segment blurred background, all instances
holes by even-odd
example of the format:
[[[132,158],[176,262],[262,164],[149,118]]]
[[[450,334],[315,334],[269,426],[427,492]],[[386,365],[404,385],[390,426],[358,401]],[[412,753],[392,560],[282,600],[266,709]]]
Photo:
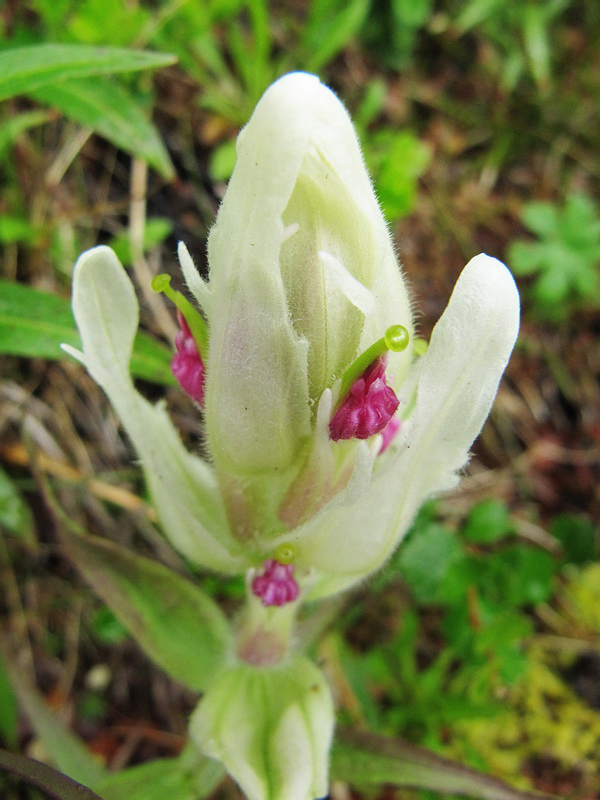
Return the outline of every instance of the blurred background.
[[[134,371],[150,400],[163,397],[190,447],[202,447],[198,412],[174,384],[167,367],[175,330],[173,311],[148,290],[151,275],[170,271],[181,288],[174,251],[182,239],[203,269],[205,240],[234,164],[236,136],[269,83],[295,68],[315,72],[339,94],[353,116],[373,180],[419,309],[420,336],[428,337],[464,264],[481,250],[506,261],[518,281],[523,303],[522,332],[492,413],[458,493],[428,505],[388,567],[348,601],[316,653],[331,677],[342,723],[407,739],[522,786],[580,798],[600,796],[600,570],[598,544],[600,453],[600,122],[600,5],[594,0],[295,0],[81,0],[6,0],[0,4],[0,359],[0,606],[6,663],[0,663],[0,745],[44,758],[44,737],[20,711],[6,670],[18,671],[106,764],[117,768],[180,752],[194,698],[152,665],[61,553],[56,533],[66,516],[89,531],[120,542],[190,573],[159,534],[133,453],[102,393],[78,365],[62,356],[58,344],[77,341],[69,306],[72,266],[82,249],[109,243],[135,277],[142,303],[142,329]],[[22,49],[49,43],[141,48],[175,56],[130,69],[114,61],[115,75],[50,73],[48,51]],[[232,611],[243,593],[241,584],[201,575],[202,584]],[[434,796],[400,789],[375,791],[336,786],[335,798],[423,798]],[[15,73],[39,72],[40,81],[1,77],[13,49]],[[0,788],[10,799],[27,795],[0,776]],[[240,797],[228,780],[214,796]]]

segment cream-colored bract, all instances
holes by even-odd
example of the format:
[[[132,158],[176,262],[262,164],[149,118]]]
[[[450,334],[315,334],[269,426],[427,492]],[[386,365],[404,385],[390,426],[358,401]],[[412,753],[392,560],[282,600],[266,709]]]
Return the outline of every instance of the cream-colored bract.
[[[460,276],[446,310],[434,329],[429,347],[420,365],[415,409],[390,453],[377,460],[369,487],[357,494],[335,501],[289,537],[281,537],[296,546],[298,563],[314,566],[323,573],[311,589],[311,597],[322,596],[348,587],[382,565],[397,546],[422,504],[432,495],[454,488],[459,480],[459,472],[468,460],[470,446],[479,433],[491,409],[499,383],[515,343],[519,326],[519,297],[512,275],[500,261],[482,254],[472,259]]]
[[[190,736],[206,754],[221,761],[251,800],[313,800],[327,794],[328,755],[334,728],[334,710],[329,688],[320,670],[307,658],[295,657],[278,667],[257,669],[242,665],[229,666],[217,677],[191,718]]]
[[[400,541],[421,504],[433,494],[452,488],[489,411],[518,332],[519,300],[512,276],[501,262],[482,254],[471,260],[460,277],[446,311],[436,326],[426,355],[410,366],[411,353],[391,353],[389,371],[402,398],[402,387],[418,383],[416,405],[393,445],[380,458],[367,442],[331,443],[326,432],[336,380],[347,364],[394,322],[411,326],[408,299],[381,212],[377,206],[349,117],[338,99],[313,76],[295,72],[279,80],[267,91],[240,137],[237,165],[209,242],[210,282],[201,280],[184,245],[179,250],[186,281],[207,317],[209,336],[205,419],[211,463],[186,452],[163,407],[151,405],[136,392],[127,369],[139,313],[133,287],[112,250],[101,246],[82,255],[74,269],[73,308],[83,341],[83,355],[76,353],[110,397],[141,458],[166,535],[179,550],[199,564],[228,573],[241,572],[271,556],[276,545],[292,543],[299,568],[311,573],[312,597],[336,592],[378,569]]]
[[[186,451],[162,404],[153,406],[137,392],[130,377],[129,366],[138,321],[139,309],[133,286],[120,262],[110,248],[101,246],[85,252],[76,263],[73,279],[73,311],[82,338],[83,352],[63,344],[63,349],[82,362],[92,376],[108,395],[140,457],[152,496],[165,533],[175,547],[188,558],[211,569],[235,574],[245,569],[249,563],[230,534],[222,501],[213,471],[206,462]]]

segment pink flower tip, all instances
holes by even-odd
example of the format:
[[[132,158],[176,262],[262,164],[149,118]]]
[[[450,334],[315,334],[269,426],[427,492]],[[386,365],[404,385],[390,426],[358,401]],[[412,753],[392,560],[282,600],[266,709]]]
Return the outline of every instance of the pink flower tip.
[[[197,346],[186,321],[182,315],[178,314],[180,329],[176,338],[176,352],[171,361],[171,371],[184,391],[196,402],[201,405],[204,397],[204,365]]]
[[[329,423],[329,436],[334,441],[353,438],[366,439],[381,431],[387,426],[397,409],[399,402],[393,389],[387,385],[385,373],[385,359],[379,357],[367,369],[360,378],[353,383],[347,395]]]
[[[274,559],[267,559],[262,566],[262,572],[253,579],[251,587],[254,595],[260,598],[264,606],[280,606],[293,601],[298,597],[299,587],[293,576],[294,564],[283,564]]]

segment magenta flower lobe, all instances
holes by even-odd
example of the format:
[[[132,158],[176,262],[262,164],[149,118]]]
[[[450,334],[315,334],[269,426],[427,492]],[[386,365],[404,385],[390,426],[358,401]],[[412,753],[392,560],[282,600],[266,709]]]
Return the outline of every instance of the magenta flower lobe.
[[[204,365],[195,340],[184,317],[178,312],[178,319],[180,326],[180,330],[176,338],[176,352],[171,361],[171,371],[184,391],[196,402],[201,405],[204,397]]]
[[[329,436],[334,441],[353,438],[366,439],[381,431],[387,426],[398,407],[399,403],[394,391],[387,383],[385,373],[385,359],[380,357],[371,364],[359,379],[353,383],[348,394],[329,423]]]
[[[293,576],[295,566],[291,564],[283,564],[274,559],[267,559],[262,566],[262,572],[252,580],[252,591],[254,595],[260,598],[264,606],[281,606],[294,601],[298,597],[299,587]]]

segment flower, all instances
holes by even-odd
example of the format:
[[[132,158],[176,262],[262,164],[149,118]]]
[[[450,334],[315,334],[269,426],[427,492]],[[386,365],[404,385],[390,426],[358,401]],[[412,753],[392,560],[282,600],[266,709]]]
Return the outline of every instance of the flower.
[[[398,545],[422,503],[433,494],[453,488],[489,411],[518,333],[519,297],[512,277],[502,262],[481,253],[465,266],[425,353],[415,344],[411,305],[388,231],[367,174],[352,123],[338,99],[313,76],[293,72],[269,87],[239,138],[236,168],[208,241],[209,281],[200,277],[184,244],[179,246],[180,265],[198,308],[169,287],[169,276],[156,276],[152,285],[176,302],[182,327],[172,367],[182,386],[203,408],[207,458],[186,452],[162,404],[152,405],[137,392],[128,371],[139,311],[133,286],[113,251],[103,245],[81,255],[74,269],[73,307],[83,346],[82,352],[65,345],[106,391],[138,453],[166,536],[192,563],[229,574],[245,574],[248,589],[246,607],[237,624],[236,647],[192,717],[191,735],[205,753],[221,760],[252,800],[311,800],[327,791],[327,758],[333,725],[331,697],[318,667],[292,652],[294,614],[303,600],[321,598],[348,588],[379,568]]]
[[[202,281],[184,245],[178,248],[184,275],[200,311],[174,296],[186,324],[179,352],[197,342],[202,375],[207,460],[186,452],[163,407],[151,405],[136,392],[127,370],[139,311],[131,283],[112,251],[103,246],[82,254],[75,268],[73,306],[83,343],[82,354],[68,347],[105,389],[140,455],[165,533],[184,555],[203,566],[232,574],[258,568],[287,547],[298,585],[310,599],[345,589],[380,567],[400,541],[421,504],[433,494],[453,488],[490,409],[518,331],[519,301],[514,281],[504,264],[484,254],[474,257],[464,269],[424,356],[416,357],[410,303],[388,231],[370,183],[350,119],[338,99],[313,76],[293,72],[269,87],[239,138],[236,168],[208,241],[209,281]]]
[[[352,385],[349,392],[329,423],[329,435],[334,442],[343,439],[367,439],[383,430],[388,424],[397,410],[399,403],[398,399],[392,388],[388,386],[385,373],[385,361],[378,357]]]
[[[204,394],[204,366],[199,351],[198,346],[184,317],[179,312],[178,317],[180,329],[176,337],[176,352],[171,361],[171,370],[184,391],[198,404],[202,405]]]

